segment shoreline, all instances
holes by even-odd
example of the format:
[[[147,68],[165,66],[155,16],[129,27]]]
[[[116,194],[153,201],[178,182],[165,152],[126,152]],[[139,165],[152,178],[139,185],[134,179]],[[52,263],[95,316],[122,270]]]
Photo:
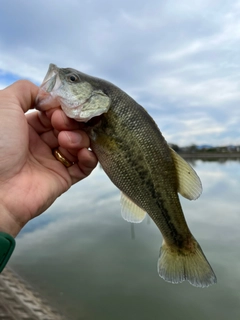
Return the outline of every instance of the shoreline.
[[[206,158],[213,159],[229,159],[240,159],[240,153],[182,153],[184,152],[180,153],[180,152],[178,153],[181,157],[186,158],[203,159],[208,159]]]
[[[46,320],[67,320],[55,310],[48,305],[47,301],[44,301],[37,292],[36,292],[19,276],[12,270],[6,267],[0,275],[0,319],[4,319],[13,320],[17,319]]]

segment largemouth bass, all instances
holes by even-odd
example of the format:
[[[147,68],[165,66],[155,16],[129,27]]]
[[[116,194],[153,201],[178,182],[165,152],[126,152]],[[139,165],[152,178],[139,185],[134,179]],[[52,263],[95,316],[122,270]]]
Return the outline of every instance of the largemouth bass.
[[[159,229],[163,236],[163,240],[158,261],[158,274],[165,280],[172,283],[179,283],[187,280],[193,285],[199,287],[206,287],[216,283],[216,277],[200,246],[191,233],[186,223],[179,199],[178,193],[191,200],[199,197],[202,190],[201,181],[190,165],[169,147],[154,121],[142,106],[120,89],[107,81],[90,76],[70,68],[59,68],[51,63],[47,74],[40,88],[36,103],[36,108],[43,111],[60,105],[68,117],[87,123],[85,129],[91,140],[91,148],[97,156],[102,167],[111,180],[122,192],[121,202],[122,208],[122,215],[125,220],[136,223],[141,222],[148,213]]]

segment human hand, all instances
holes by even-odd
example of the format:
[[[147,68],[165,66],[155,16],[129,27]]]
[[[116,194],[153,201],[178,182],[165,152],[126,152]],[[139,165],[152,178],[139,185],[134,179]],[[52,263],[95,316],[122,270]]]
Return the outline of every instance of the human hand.
[[[83,179],[88,176],[97,164],[96,156],[89,150],[90,142],[86,133],[80,130],[81,124],[71,119],[67,118],[60,109],[56,109],[48,113],[43,113],[37,111],[25,114],[29,109],[34,108],[34,104],[38,91],[38,87],[28,81],[20,80],[0,92],[0,204],[0,231],[16,236],[23,226],[31,219],[37,216],[46,210],[61,194],[69,189],[71,185]],[[57,147],[66,158],[75,163],[72,167],[67,168],[52,155],[52,150]]]

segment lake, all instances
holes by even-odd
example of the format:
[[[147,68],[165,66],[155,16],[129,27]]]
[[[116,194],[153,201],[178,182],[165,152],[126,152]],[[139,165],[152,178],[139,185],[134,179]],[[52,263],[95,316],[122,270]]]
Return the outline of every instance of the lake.
[[[162,240],[162,236],[150,217],[141,223],[133,225],[123,220],[120,213],[119,192],[99,166],[90,177],[71,188],[67,193],[60,197],[48,211],[28,224],[17,237],[17,247],[8,265],[30,284],[69,320],[123,320],[153,320],[157,319],[168,320],[187,319],[202,320],[207,319],[230,320],[240,320],[240,162],[236,160],[214,161],[194,160],[192,164],[202,180],[203,194],[197,201],[189,201],[180,197],[184,213],[191,231],[200,244],[218,278],[218,284],[204,289],[191,286],[188,282],[176,285],[167,283],[157,275],[157,261]]]

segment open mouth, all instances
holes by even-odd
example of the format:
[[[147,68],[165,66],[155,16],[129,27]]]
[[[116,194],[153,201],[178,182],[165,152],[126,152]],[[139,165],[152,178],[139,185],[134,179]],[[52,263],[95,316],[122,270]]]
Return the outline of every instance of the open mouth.
[[[45,111],[49,109],[55,105],[59,105],[59,103],[56,98],[54,92],[55,92],[59,89],[62,84],[59,75],[59,70],[57,66],[53,64],[50,64],[49,67],[48,71],[39,89],[39,92],[35,102],[35,108],[41,111]]]
[[[40,87],[40,89],[41,89],[49,93],[54,90],[56,90],[60,87],[61,83],[61,82],[58,75],[59,73],[58,67],[55,65],[50,63],[48,71]]]

